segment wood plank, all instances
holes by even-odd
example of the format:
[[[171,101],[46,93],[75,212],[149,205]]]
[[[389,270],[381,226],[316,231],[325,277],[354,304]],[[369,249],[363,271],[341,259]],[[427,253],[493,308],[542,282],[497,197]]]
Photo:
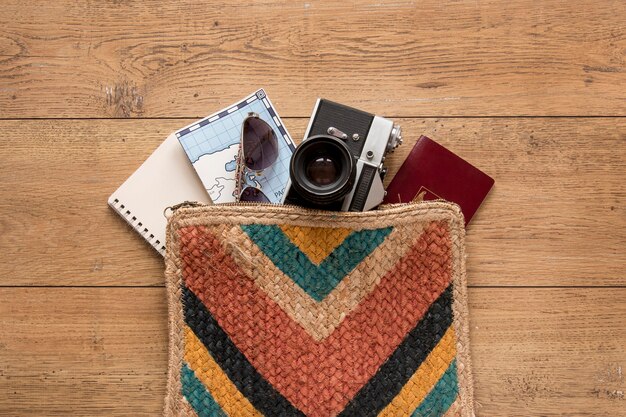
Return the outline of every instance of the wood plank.
[[[407,141],[388,159],[391,179],[419,134],[429,135],[496,178],[496,185],[470,225],[468,232],[468,268],[470,285],[626,285],[626,119],[605,118],[583,119],[560,118],[498,119],[401,119]],[[187,120],[89,120],[45,121],[0,121],[0,130],[6,133],[0,145],[3,163],[0,167],[0,194],[6,197],[0,204],[0,276],[4,285],[162,285],[162,259],[151,249],[106,206],[106,199],[141,163],[170,131],[185,124]],[[290,119],[285,121],[295,138],[302,137],[307,119]]]
[[[118,288],[77,288],[63,289],[1,288],[0,296],[0,415],[64,416],[77,415],[102,416],[154,416],[160,413],[165,392],[167,336],[165,290],[161,288],[122,289]],[[623,372],[626,362],[625,289],[482,289],[470,289],[471,338],[477,402],[481,404],[477,415],[492,416],[537,415],[615,416],[623,414],[625,382]]]
[[[135,117],[172,116],[195,117],[233,102],[261,85],[266,87],[282,115],[308,117],[315,97],[322,96],[379,113],[398,116],[491,115],[626,115],[626,46],[626,2],[605,0],[579,0],[575,2],[518,0],[444,3],[434,0],[416,2],[411,0],[336,2],[332,0],[293,2],[283,0],[178,2],[94,2],[89,0],[31,1],[4,0],[0,15],[0,117]]]
[[[13,416],[129,416],[157,416],[164,398],[167,364],[167,315],[164,289],[129,290],[125,289],[41,289],[0,289],[1,336],[0,342],[0,415]]]

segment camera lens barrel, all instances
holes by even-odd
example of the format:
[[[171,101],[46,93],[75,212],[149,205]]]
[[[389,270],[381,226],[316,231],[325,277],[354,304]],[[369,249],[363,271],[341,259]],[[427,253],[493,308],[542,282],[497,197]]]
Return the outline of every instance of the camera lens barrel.
[[[331,204],[343,198],[351,191],[354,184],[356,173],[356,165],[353,157],[347,145],[341,140],[335,137],[327,135],[317,135],[308,138],[299,145],[292,156],[290,166],[290,176],[292,186],[301,198],[317,205]]]

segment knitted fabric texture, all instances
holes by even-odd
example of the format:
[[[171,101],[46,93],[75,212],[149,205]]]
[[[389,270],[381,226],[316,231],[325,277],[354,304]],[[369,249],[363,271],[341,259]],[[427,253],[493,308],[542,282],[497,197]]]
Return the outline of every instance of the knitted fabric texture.
[[[170,357],[165,416],[217,416],[358,416],[473,416],[473,394],[469,356],[463,220],[458,206],[442,202],[424,202],[415,204],[391,206],[376,211],[361,213],[322,212],[281,206],[209,206],[178,209],[169,220],[166,262],[170,320]]]

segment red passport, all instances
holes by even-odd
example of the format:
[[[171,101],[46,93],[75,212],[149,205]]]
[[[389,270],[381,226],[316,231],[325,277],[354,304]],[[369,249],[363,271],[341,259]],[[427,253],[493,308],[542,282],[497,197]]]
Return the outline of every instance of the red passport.
[[[436,142],[425,136],[421,136],[411,151],[409,155],[387,188],[387,194],[383,203],[402,203],[420,200],[428,200],[443,199],[456,203],[460,206],[465,218],[465,224],[467,225],[494,184],[494,180],[489,176]]]

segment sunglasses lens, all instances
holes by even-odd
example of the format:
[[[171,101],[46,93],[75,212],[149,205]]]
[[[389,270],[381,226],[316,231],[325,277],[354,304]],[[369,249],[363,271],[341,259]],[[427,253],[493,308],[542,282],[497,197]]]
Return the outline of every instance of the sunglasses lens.
[[[248,117],[243,124],[243,134],[242,141],[244,162],[247,167],[252,170],[262,170],[272,165],[276,160],[278,156],[278,141],[274,130],[264,121],[256,117]]]
[[[252,187],[246,187],[241,194],[239,201],[244,202],[270,202],[266,195],[260,190],[256,188]]]

